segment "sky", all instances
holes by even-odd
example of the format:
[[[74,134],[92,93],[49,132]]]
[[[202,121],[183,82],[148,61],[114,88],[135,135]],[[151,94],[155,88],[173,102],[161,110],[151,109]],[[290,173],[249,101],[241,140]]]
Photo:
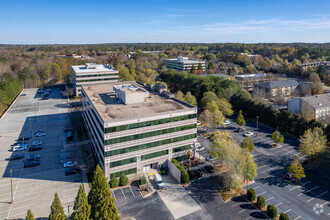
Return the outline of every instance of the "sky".
[[[197,1],[193,0],[87,0],[0,0],[0,44],[88,44],[111,43],[225,43],[229,42],[238,43],[261,43],[268,42],[281,43],[300,42],[321,43],[330,42],[330,0],[201,0]]]

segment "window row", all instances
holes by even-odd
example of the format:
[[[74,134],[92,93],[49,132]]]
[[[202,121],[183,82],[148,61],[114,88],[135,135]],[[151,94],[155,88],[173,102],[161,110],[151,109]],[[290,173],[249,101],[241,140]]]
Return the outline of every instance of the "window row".
[[[188,159],[189,159],[189,155],[185,155],[178,157],[172,159],[175,159],[179,162],[184,161]]]
[[[112,162],[110,164],[110,168],[111,168],[124,165],[136,162],[137,161],[136,157],[132,157],[134,158],[130,158],[118,161]]]
[[[108,157],[126,153],[142,150],[168,144],[177,142],[191,139],[196,138],[196,134],[192,134],[183,136],[180,137],[172,138],[164,140],[154,142],[140,145],[130,147],[126,148],[119,149],[105,152],[105,157]]]
[[[191,148],[191,145],[186,145],[184,146],[173,148],[173,153],[179,152],[187,150]]]
[[[119,177],[120,177],[120,175],[124,174],[126,175],[133,174],[137,172],[137,169],[135,168],[131,168],[133,169],[130,169],[114,173],[110,174],[110,178]]]
[[[81,82],[85,82],[98,81],[105,81],[112,80],[112,81],[116,80],[117,82],[118,78],[103,78],[101,79],[97,79],[83,80],[76,80],[77,83]]]
[[[135,140],[155,136],[171,133],[186,130],[196,128],[196,124],[190,124],[192,125],[188,125],[177,127],[160,130],[144,133],[127,136],[117,138],[106,140],[105,141],[105,145],[109,145],[119,143]]]
[[[119,126],[106,128],[105,131],[107,133],[117,132],[126,130],[139,128],[144,127],[151,126],[168,123],[184,120],[193,119],[191,118],[196,118],[196,114],[193,114],[189,115],[179,116],[175,117],[162,119],[144,122]]]
[[[158,157],[165,155],[169,154],[168,153],[168,150],[164,150],[162,151],[156,152],[144,155],[141,156],[141,161],[153,158]]]
[[[115,73],[113,74],[99,74],[85,75],[76,75],[76,78],[90,77],[94,77],[107,76],[117,76],[118,74],[119,73]]]

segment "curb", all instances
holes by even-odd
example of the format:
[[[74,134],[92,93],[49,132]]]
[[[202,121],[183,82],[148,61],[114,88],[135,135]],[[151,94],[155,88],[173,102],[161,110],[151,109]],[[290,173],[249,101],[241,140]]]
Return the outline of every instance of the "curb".
[[[15,103],[24,91],[26,89],[22,89],[22,90],[17,96],[14,100],[5,111],[0,117],[0,120],[4,117],[11,108]]]

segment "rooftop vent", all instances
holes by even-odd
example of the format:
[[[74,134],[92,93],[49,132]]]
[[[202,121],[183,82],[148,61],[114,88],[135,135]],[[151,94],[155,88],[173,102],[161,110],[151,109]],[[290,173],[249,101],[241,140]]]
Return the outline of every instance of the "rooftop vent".
[[[86,69],[95,69],[97,66],[97,64],[95,63],[86,63],[85,66]]]
[[[323,105],[321,104],[323,103],[318,103],[319,106]]]

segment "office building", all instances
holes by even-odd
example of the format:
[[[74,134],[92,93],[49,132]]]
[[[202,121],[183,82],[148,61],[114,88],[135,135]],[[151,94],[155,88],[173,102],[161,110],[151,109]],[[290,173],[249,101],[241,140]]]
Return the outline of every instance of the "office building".
[[[189,71],[193,68],[191,67],[194,66],[196,71],[201,63],[202,69],[204,72],[205,70],[205,61],[201,61],[196,59],[190,59],[187,57],[179,57],[175,59],[166,59],[164,60],[164,64],[167,69],[173,69],[179,71]]]
[[[296,81],[292,80],[279,80],[281,81],[276,81],[260,83],[255,85],[255,87],[254,91],[256,96],[261,97],[270,98],[279,95],[286,97],[290,96],[297,92],[297,88],[300,84]]]
[[[262,82],[266,82],[270,80],[269,79],[267,76],[267,74],[263,73],[265,74],[248,74],[236,75],[234,76],[238,83],[239,83],[240,87],[248,91],[253,91],[254,89],[254,85]]]
[[[78,65],[72,66],[72,83],[74,92],[77,97],[81,94],[81,86],[86,85],[84,86],[90,85],[106,83],[113,82],[117,82],[118,80],[118,73],[119,73],[112,65],[106,64],[107,65],[91,63],[87,63],[84,65]]]
[[[117,177],[123,174],[132,176],[142,174],[146,171],[152,168],[157,168],[168,159],[176,158],[180,161],[186,159],[190,152],[191,145],[196,141],[197,127],[197,108],[174,98],[169,98],[167,94],[161,95],[155,91],[148,91],[143,85],[136,82],[118,82],[108,84],[88,86],[82,86],[82,112],[85,126],[88,131],[92,145],[93,151],[98,162],[103,169],[107,178],[112,177]]]

